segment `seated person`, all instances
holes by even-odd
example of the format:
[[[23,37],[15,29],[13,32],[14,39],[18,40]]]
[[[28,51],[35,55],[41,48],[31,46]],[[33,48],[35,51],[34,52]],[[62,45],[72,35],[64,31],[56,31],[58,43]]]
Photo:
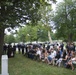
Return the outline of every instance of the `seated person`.
[[[41,49],[37,47],[36,50],[35,59],[38,60],[38,59],[41,60]]]
[[[36,52],[34,49],[30,49],[28,53],[28,58],[34,59]]]
[[[48,51],[47,52],[46,48],[42,54],[43,56],[43,60],[41,61],[45,61],[43,62],[47,63]]]
[[[56,51],[53,49],[51,49],[51,53],[47,58],[48,64],[52,64],[53,61],[51,61],[55,58],[56,54]]]
[[[56,66],[57,64],[60,68],[61,65],[63,53],[61,49],[61,47],[59,47],[55,58],[56,60],[55,59],[56,62]]]
[[[72,55],[70,60],[65,64],[68,65],[65,67],[69,67],[68,66],[71,67],[72,71],[73,70],[75,69],[74,64],[76,64],[76,57],[74,52],[73,55]]]

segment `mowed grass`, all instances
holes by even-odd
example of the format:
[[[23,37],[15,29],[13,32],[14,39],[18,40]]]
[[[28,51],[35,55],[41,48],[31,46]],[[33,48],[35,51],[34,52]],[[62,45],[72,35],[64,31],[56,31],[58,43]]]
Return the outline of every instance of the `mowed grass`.
[[[15,54],[17,55],[13,58],[9,58],[8,61],[9,75],[76,75],[76,72],[71,70],[60,67],[57,67],[53,66],[40,62],[29,59],[24,56],[20,54]]]

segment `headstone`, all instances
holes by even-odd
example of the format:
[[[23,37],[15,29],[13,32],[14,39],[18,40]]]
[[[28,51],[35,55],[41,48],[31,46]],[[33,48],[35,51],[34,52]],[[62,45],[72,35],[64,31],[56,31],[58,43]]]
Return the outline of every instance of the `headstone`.
[[[1,62],[1,75],[9,75],[8,72],[8,56],[6,55],[2,55]]]

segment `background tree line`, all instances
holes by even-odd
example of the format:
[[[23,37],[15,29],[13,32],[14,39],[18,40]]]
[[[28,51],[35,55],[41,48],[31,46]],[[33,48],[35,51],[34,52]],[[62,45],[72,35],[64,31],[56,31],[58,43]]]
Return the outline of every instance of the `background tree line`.
[[[76,37],[75,39],[76,35],[75,32],[76,34],[76,0],[63,0],[63,2],[62,2],[57,5],[53,19],[56,31],[56,34],[57,38],[64,40],[69,42],[76,41]]]
[[[45,41],[43,42],[48,41],[49,41],[48,36],[48,29],[44,26],[40,25],[34,26],[28,26],[27,24],[27,26],[20,28],[19,31],[18,30],[15,34],[5,35],[4,42],[9,44],[10,43],[24,42],[28,42],[37,41],[43,41],[41,42]],[[49,32],[51,32],[51,36],[53,40],[56,39],[52,31]],[[14,36],[15,35],[17,36]]]

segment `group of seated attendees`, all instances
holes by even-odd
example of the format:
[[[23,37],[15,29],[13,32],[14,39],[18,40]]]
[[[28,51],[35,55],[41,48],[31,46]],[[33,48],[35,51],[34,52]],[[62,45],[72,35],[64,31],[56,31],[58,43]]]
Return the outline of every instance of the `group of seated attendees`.
[[[28,58],[36,60],[40,60],[46,62],[48,64],[56,65],[60,67],[62,65],[67,68],[71,68],[73,71],[75,69],[74,64],[76,64],[76,58],[75,45],[72,43],[68,44],[70,45],[66,45],[66,49],[64,49],[64,45],[62,44],[58,46],[58,43],[57,45],[53,45],[49,47],[48,46],[46,47],[41,46],[43,45],[34,47],[33,45],[29,46],[28,47],[27,52],[26,53]]]

